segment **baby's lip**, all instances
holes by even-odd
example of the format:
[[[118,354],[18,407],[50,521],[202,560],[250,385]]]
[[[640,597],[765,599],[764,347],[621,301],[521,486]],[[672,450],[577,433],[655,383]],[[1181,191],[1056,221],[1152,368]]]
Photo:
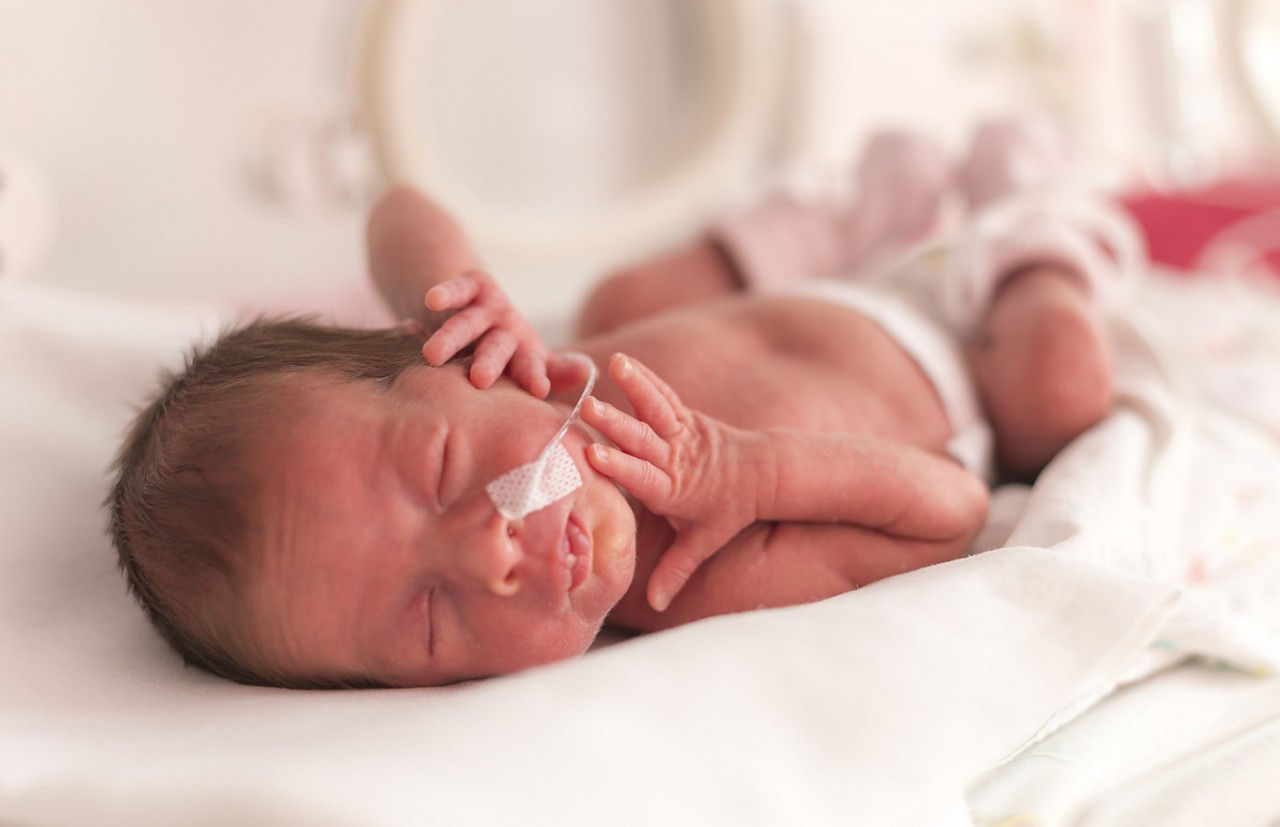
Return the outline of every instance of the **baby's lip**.
[[[591,570],[592,558],[592,540],[590,535],[582,526],[575,515],[571,512],[566,523],[564,545],[570,578],[569,591],[574,591],[586,581]]]

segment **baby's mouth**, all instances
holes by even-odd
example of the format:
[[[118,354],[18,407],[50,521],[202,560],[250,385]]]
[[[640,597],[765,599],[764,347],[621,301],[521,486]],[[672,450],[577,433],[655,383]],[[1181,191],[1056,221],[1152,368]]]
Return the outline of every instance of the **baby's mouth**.
[[[591,570],[592,544],[591,536],[580,524],[575,516],[571,513],[567,521],[562,543],[562,551],[569,574],[569,591],[574,591],[586,581]]]

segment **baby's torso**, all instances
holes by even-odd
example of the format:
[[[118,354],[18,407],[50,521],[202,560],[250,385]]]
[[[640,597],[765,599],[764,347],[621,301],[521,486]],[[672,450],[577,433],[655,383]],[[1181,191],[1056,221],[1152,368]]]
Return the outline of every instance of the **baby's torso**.
[[[687,405],[742,428],[788,428],[864,433],[942,452],[952,434],[942,401],[920,366],[881,326],[849,307],[807,297],[739,296],[713,304],[659,315],[575,345],[603,367],[614,352],[628,353],[651,367],[673,387]],[[636,578],[610,619],[630,628],[661,628],[669,621],[648,611],[643,588],[653,567],[674,536],[667,521],[634,504],[637,510]],[[596,385],[597,396],[625,410],[630,409],[618,388],[605,378]],[[748,549],[768,533],[747,529],[730,543]]]
[[[686,404],[741,428],[779,427],[866,433],[941,451],[952,433],[943,405],[933,385],[912,357],[879,325],[848,307],[807,297],[741,296],[653,317],[576,345],[603,366],[612,353],[620,351],[639,358],[670,383]],[[618,389],[605,379],[595,393],[616,406],[627,407]]]

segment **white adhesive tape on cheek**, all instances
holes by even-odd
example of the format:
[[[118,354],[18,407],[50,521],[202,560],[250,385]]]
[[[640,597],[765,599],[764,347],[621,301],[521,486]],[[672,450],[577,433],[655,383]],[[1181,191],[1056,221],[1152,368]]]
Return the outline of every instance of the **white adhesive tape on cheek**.
[[[570,494],[582,485],[582,480],[574,463],[563,443],[557,442],[549,453],[545,453],[533,462],[525,464],[505,473],[486,486],[486,492],[501,515],[508,519],[518,519],[543,508]]]
[[[594,362],[582,354],[566,354],[566,357],[580,361],[588,368],[588,378],[573,411],[535,460],[508,471],[486,485],[485,490],[498,512],[506,519],[518,519],[546,507],[577,490],[582,484],[582,479],[574,462],[562,442],[563,437],[580,412],[583,402],[593,388],[597,373]]]

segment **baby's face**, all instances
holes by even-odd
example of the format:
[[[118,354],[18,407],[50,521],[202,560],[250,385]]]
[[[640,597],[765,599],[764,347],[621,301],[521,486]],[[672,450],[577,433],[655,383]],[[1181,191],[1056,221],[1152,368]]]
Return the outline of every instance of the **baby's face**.
[[[631,508],[616,487],[593,472],[582,454],[590,438],[574,427],[563,440],[583,479],[583,486],[569,496],[520,520],[508,521],[497,512],[484,490],[487,482],[535,458],[567,417],[568,407],[538,400],[504,380],[486,391],[472,387],[461,365],[409,368],[390,386],[318,376],[290,380],[283,417],[264,452],[263,528],[247,594],[253,621],[269,662],[299,676],[366,676],[391,685],[426,685],[509,672],[583,653],[631,582],[634,570],[635,522]]]

